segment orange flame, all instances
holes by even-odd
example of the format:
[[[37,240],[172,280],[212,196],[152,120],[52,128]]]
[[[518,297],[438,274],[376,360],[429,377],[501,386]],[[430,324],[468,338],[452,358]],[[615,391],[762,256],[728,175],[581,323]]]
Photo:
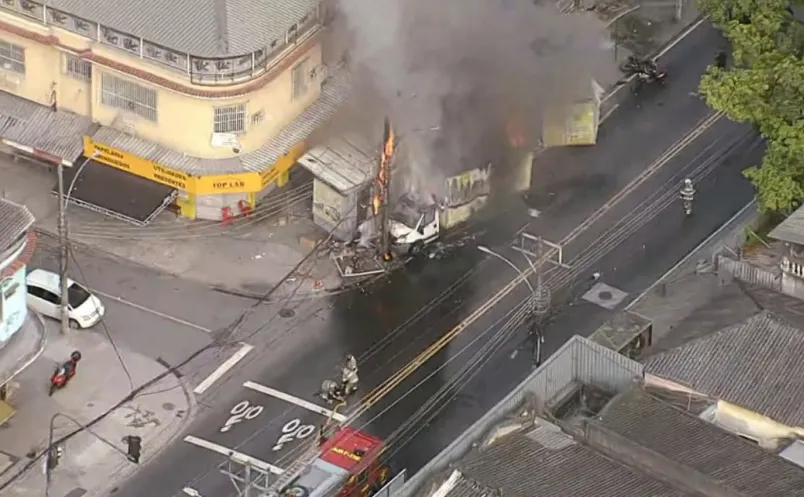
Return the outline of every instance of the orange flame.
[[[386,185],[389,172],[388,171],[394,150],[395,142],[395,134],[390,124],[386,119],[385,139],[381,153],[379,169],[377,177],[378,187],[375,194],[372,199],[372,210],[374,215],[377,215],[382,205],[382,198],[384,195],[384,190]]]
[[[510,115],[506,121],[506,134],[511,147],[518,148],[525,145],[525,135],[524,126],[521,119],[515,115]]]

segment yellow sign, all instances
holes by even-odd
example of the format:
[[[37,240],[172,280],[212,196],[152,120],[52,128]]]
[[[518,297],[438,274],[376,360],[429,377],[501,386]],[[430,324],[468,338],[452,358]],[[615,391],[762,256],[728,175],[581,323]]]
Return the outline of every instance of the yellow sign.
[[[290,168],[301,154],[303,144],[296,145],[273,165],[263,172],[249,172],[219,175],[195,176],[165,166],[95,141],[85,135],[84,140],[84,153],[87,157],[94,156],[94,160],[141,177],[196,195],[224,194],[229,193],[254,193],[262,190]]]

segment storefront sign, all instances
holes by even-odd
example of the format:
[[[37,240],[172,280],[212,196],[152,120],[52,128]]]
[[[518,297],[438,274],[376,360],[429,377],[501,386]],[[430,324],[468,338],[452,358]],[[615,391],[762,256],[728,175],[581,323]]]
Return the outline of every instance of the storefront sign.
[[[254,193],[262,190],[290,168],[301,153],[298,149],[303,149],[303,144],[299,144],[265,171],[260,173],[250,172],[196,177],[126,152],[95,141],[85,135],[84,140],[84,154],[89,157],[94,154],[96,161],[107,165],[194,195],[202,195],[236,193]]]

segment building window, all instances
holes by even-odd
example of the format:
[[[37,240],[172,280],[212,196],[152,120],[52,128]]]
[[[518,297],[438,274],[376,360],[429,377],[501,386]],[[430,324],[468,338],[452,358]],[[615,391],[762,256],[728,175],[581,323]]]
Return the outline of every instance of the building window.
[[[0,41],[0,63],[3,69],[8,70],[22,74],[25,74],[25,52],[23,47],[1,40]]]
[[[294,67],[292,70],[292,100],[295,100],[304,96],[308,89],[309,84],[307,67],[310,59],[305,59]]]
[[[263,122],[265,118],[265,113],[264,109],[254,113],[251,117],[251,124],[253,125],[257,125]]]
[[[83,81],[90,81],[92,73],[92,65],[90,61],[79,58],[69,54],[65,54],[65,72],[71,77]]]
[[[223,107],[218,107],[214,108],[214,133],[240,133],[245,131],[246,109],[246,103]]]
[[[157,122],[157,91],[137,84],[127,80],[121,79],[106,73],[102,73],[101,82],[101,104],[123,110],[137,115],[152,122]]]

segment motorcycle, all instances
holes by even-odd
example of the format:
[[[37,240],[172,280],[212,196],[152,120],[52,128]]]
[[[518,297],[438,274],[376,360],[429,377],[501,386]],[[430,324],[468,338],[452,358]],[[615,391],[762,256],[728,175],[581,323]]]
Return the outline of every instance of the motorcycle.
[[[692,200],[685,199],[683,202],[685,215],[687,216],[691,216],[692,214]]]
[[[56,391],[65,387],[71,378],[75,375],[77,368],[77,364],[81,358],[81,353],[78,351],[73,351],[70,355],[70,359],[62,364],[57,365],[53,373],[50,378],[49,395],[51,397]]]
[[[653,61],[649,60],[641,60],[632,55],[622,64],[621,71],[625,73],[627,77],[636,76],[637,80],[633,90],[636,94],[644,84],[652,84],[654,83],[663,84],[667,76],[667,72],[659,69]],[[627,80],[622,80],[623,84]]]

